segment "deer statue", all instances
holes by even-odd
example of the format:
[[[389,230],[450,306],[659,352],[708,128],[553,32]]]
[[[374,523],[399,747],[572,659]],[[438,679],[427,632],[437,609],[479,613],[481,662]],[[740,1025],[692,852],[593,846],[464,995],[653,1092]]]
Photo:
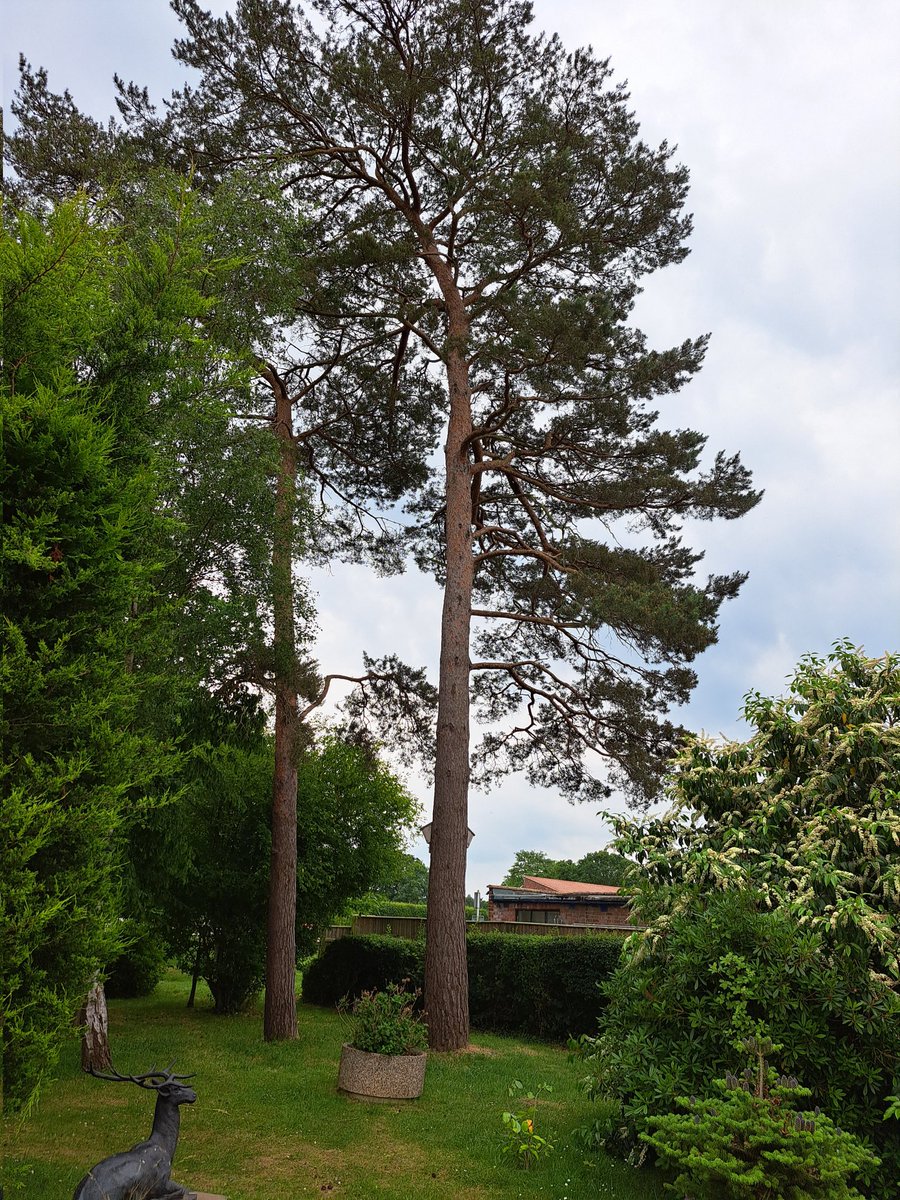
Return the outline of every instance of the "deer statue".
[[[197,1094],[182,1081],[194,1076],[177,1076],[171,1071],[174,1063],[161,1072],[153,1069],[145,1074],[128,1076],[115,1072],[107,1074],[89,1068],[89,1073],[101,1079],[133,1083],[156,1092],[157,1096],[152,1129],[148,1138],[128,1150],[106,1158],[93,1167],[77,1186],[72,1200],[186,1200],[195,1194],[169,1179],[178,1138],[180,1121],[179,1106],[184,1103],[194,1104]]]

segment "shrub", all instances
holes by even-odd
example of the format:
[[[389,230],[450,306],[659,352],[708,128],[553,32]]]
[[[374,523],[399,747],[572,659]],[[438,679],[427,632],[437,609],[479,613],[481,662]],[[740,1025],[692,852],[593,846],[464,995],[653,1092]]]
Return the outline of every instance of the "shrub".
[[[389,984],[383,991],[365,991],[350,1007],[352,1018],[352,1030],[351,1045],[360,1051],[393,1056],[415,1053],[427,1049],[427,1029],[423,1022],[421,1012],[415,1011],[421,997],[421,991],[405,991],[402,984]],[[340,1010],[347,1012],[346,1006],[342,1005]]]
[[[756,731],[746,743],[690,742],[668,779],[672,810],[645,822],[613,817],[619,833],[617,846],[640,864],[630,882],[636,910],[648,929],[630,939],[623,964],[610,981],[600,1038],[594,1046],[595,1089],[621,1102],[625,1145],[633,1145],[646,1120],[672,1111],[675,1096],[704,1092],[729,1064],[734,1041],[763,1031],[783,1045],[784,1067],[804,1081],[823,1112],[862,1139],[871,1138],[882,1163],[869,1194],[882,1200],[895,1197],[900,1163],[900,1124],[889,1117],[891,1097],[900,1094],[900,1000],[896,988],[900,947],[897,901],[900,860],[900,660],[891,656],[871,661],[844,644],[828,660],[804,659],[785,700],[750,697],[744,712]]]
[[[344,998],[353,1001],[365,992],[384,990],[389,984],[408,979],[414,988],[422,988],[424,973],[424,946],[422,942],[382,935],[348,936],[327,944],[319,957],[312,962],[303,977],[302,997],[305,1002],[334,1007]]]
[[[470,932],[467,937],[471,1020],[474,1027],[561,1041],[594,1027],[604,999],[597,984],[611,974],[619,960],[623,939],[619,934],[573,937],[533,936]],[[335,1006],[344,995],[354,999],[364,991],[385,988],[389,983],[409,979],[414,987],[422,987],[425,949],[420,941],[373,935],[345,937],[329,944],[304,974],[303,998],[306,1002]]]
[[[826,955],[820,934],[799,925],[785,911],[759,912],[752,896],[727,893],[706,901],[702,911],[673,915],[659,939],[649,944],[645,935],[634,939],[621,966],[606,986],[608,1001],[598,1039],[585,1039],[593,1063],[593,1090],[620,1100],[623,1122],[617,1138],[625,1148],[633,1145],[648,1116],[669,1112],[675,1095],[705,1092],[714,1076],[722,1076],[731,1065],[735,1040],[764,1032],[783,1045],[781,1064],[811,1087],[816,1101],[841,1125],[864,1136],[873,1133],[884,1147],[897,1137],[881,1120],[885,1110],[877,1092],[889,1088],[891,1056],[900,1052],[896,1002],[878,986],[864,987],[858,979],[852,996],[845,964]]]
[[[205,965],[201,973],[213,997],[215,1012],[220,1015],[229,1015],[242,1011],[250,1005],[262,988],[265,976],[265,945],[259,934],[259,927],[245,918],[239,913],[235,913],[233,922],[227,929],[220,927],[206,945]]]
[[[123,935],[132,941],[123,952],[109,967],[105,990],[108,998],[136,998],[150,995],[162,977],[166,966],[166,950],[159,938],[140,925],[130,921]]]
[[[796,1078],[775,1077],[775,1071],[766,1068],[765,1057],[773,1048],[772,1044],[749,1039],[745,1047],[757,1056],[757,1067],[714,1081],[722,1094],[714,1100],[678,1097],[677,1104],[686,1111],[651,1118],[642,1139],[658,1151],[662,1165],[675,1168],[674,1190],[699,1200],[770,1200],[783,1196],[795,1200],[865,1200],[849,1181],[852,1176],[870,1177],[879,1160],[852,1135],[837,1128],[818,1108],[813,1112],[801,1111],[801,1102],[810,1096],[809,1089],[800,1087]]]

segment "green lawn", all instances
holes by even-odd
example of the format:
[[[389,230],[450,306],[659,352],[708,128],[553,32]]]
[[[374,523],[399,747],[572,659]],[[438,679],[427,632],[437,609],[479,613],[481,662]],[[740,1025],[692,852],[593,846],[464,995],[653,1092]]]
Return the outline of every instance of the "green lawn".
[[[184,1110],[175,1178],[196,1188],[229,1196],[229,1200],[284,1200],[315,1195],[354,1200],[515,1200],[535,1196],[566,1200],[653,1200],[664,1195],[656,1176],[577,1149],[572,1130],[596,1117],[596,1109],[578,1092],[576,1071],[561,1048],[476,1033],[472,1050],[460,1054],[430,1055],[423,1098],[407,1103],[361,1103],[336,1093],[337,1065],[346,1030],[336,1013],[302,1006],[299,1011],[300,1039],[292,1044],[264,1045],[259,1013],[220,1019],[204,1008],[185,1010],[186,981],[173,975],[148,1000],[113,1002],[110,1015],[113,1055],[118,1071],[134,1074],[176,1059],[176,1070],[196,1072],[197,1104]],[[70,1200],[77,1179],[96,1161],[145,1137],[152,1119],[153,1096],[131,1085],[97,1081],[80,1073],[74,1044],[55,1081],[45,1089],[38,1110],[26,1123],[6,1119],[1,1128],[7,1200]],[[553,1087],[552,1097],[538,1110],[538,1129],[557,1145],[555,1154],[526,1173],[498,1155],[508,1084],[515,1077],[531,1088],[544,1081]]]

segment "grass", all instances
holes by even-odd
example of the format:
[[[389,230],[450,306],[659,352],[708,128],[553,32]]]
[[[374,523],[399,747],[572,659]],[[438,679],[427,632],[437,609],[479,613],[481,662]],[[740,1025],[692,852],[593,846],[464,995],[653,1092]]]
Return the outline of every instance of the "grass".
[[[578,1092],[577,1073],[561,1048],[476,1033],[471,1051],[429,1056],[424,1097],[408,1103],[367,1103],[350,1100],[336,1092],[337,1064],[346,1029],[336,1013],[300,1005],[298,1042],[267,1045],[262,1042],[259,1011],[224,1019],[205,1009],[186,1010],[186,980],[172,974],[149,999],[110,1004],[110,1035],[115,1065],[123,1073],[141,1072],[175,1059],[177,1070],[196,1072],[197,1104],[184,1109],[174,1178],[198,1189],[227,1195],[230,1200],[286,1200],[313,1195],[356,1200],[520,1200],[533,1196],[556,1200],[656,1200],[664,1195],[656,1176],[578,1148],[573,1131],[597,1118],[597,1109]],[[146,1137],[152,1120],[152,1096],[132,1085],[98,1081],[80,1073],[74,1044],[28,1121],[6,1119],[0,1126],[8,1200],[69,1200],[78,1180],[96,1161]],[[503,1111],[510,1106],[506,1087],[516,1077],[530,1089],[547,1082],[554,1092],[538,1109],[538,1130],[556,1144],[556,1153],[526,1172],[500,1156]]]

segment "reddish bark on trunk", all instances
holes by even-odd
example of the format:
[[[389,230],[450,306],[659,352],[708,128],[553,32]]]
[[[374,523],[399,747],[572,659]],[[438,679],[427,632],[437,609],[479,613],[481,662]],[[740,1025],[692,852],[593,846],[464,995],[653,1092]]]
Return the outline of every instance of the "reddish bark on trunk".
[[[428,259],[440,284],[447,311],[448,355],[446,363],[450,410],[445,456],[446,472],[446,580],[443,600],[434,799],[430,852],[430,874],[426,930],[425,999],[431,1048],[440,1051],[464,1048],[468,1044],[469,1024],[465,913],[465,884],[469,774],[469,732],[470,616],[474,566],[471,542],[471,470],[469,460],[469,441],[472,431],[471,398],[465,349],[469,325],[461,295],[434,247]]]
[[[298,717],[298,697],[296,687],[294,597],[292,576],[296,465],[290,397],[282,380],[272,371],[266,373],[275,397],[275,430],[279,443],[279,468],[276,482],[275,517],[272,558],[273,606],[273,655],[275,682],[275,740],[271,831],[272,839],[267,924],[266,986],[264,1014],[264,1038],[268,1041],[297,1038],[296,994],[295,987],[296,955],[297,794],[296,744]]]

